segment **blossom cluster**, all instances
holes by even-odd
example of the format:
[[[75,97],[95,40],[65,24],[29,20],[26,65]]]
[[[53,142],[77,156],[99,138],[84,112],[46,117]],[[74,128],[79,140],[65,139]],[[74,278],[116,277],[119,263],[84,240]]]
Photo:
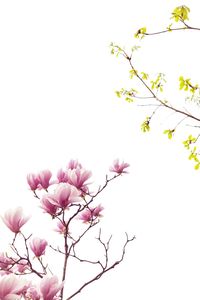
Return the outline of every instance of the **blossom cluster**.
[[[89,187],[90,183],[88,181],[92,175],[91,171],[86,170],[77,160],[71,160],[68,164],[65,170],[61,169],[58,171],[55,179],[52,178],[52,174],[50,170],[44,170],[36,174],[31,173],[27,175],[27,181],[30,189],[38,200],[43,211],[57,221],[56,231],[63,235],[64,239],[64,245],[68,244],[67,251],[65,246],[62,253],[67,257],[71,256],[75,246],[80,241],[80,237],[76,240],[70,232],[69,229],[72,221],[81,221],[88,226],[80,236],[82,237],[89,229],[97,224],[102,216],[103,206],[100,204],[94,206],[93,203],[97,195],[102,191],[109,181],[126,172],[126,168],[130,165],[126,163],[115,160],[109,171],[116,173],[110,179],[106,179],[106,184],[94,194],[90,193]],[[0,300],[7,300],[21,299],[34,300],[51,300],[62,299],[66,266],[63,268],[64,272],[59,283],[58,277],[54,275],[49,276],[46,266],[41,258],[45,253],[48,243],[45,239],[30,235],[27,237],[22,233],[22,228],[31,217],[24,214],[22,207],[18,207],[6,211],[2,219],[5,224],[14,234],[13,241],[11,245],[11,249],[15,255],[8,255],[8,253],[0,253]],[[40,284],[36,286],[30,281],[25,280],[21,275],[35,274],[41,279]],[[17,238],[22,238],[25,248],[22,252],[17,249],[16,242]],[[35,267],[33,261],[33,255],[40,265],[40,270]]]

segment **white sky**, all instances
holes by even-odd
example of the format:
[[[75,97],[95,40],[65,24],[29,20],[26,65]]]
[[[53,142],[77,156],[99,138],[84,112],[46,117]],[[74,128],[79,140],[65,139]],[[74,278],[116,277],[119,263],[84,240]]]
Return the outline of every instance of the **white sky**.
[[[147,114],[133,105],[120,100],[115,97],[114,91],[130,84],[128,77],[129,68],[125,61],[111,57],[109,47],[110,41],[129,47],[138,42],[133,39],[134,32],[139,28],[145,26],[151,31],[164,28],[170,23],[170,13],[176,6],[184,4],[191,8],[191,24],[199,26],[199,8],[198,1],[129,1],[79,1],[8,1],[0,1],[0,83],[1,115],[0,119],[1,137],[0,175],[1,185],[1,215],[7,208],[21,205],[37,214],[37,204],[28,190],[26,182],[26,174],[48,168],[55,172],[61,167],[65,167],[71,158],[78,158],[85,167],[92,170],[94,180],[101,184],[112,161],[117,157],[131,163],[130,173],[112,184],[99,199],[105,208],[102,226],[105,234],[114,233],[114,237],[120,245],[125,231],[136,235],[137,239],[127,248],[127,255],[123,263],[114,271],[109,272],[105,277],[89,287],[76,299],[87,300],[94,299],[174,300],[199,299],[200,265],[200,224],[199,173],[193,170],[192,163],[187,160],[187,154],[178,138],[174,141],[168,141],[162,132],[168,119],[155,123],[153,132],[145,135],[140,132],[140,124]],[[166,95],[180,97],[173,82],[182,74],[192,78],[198,82],[199,56],[198,33],[150,37],[142,42],[142,48],[136,55],[137,68],[142,71],[166,73],[169,85]],[[44,232],[44,227],[34,226],[31,230],[51,236],[51,231]],[[77,270],[72,269],[68,277],[78,280]],[[1,239],[7,238],[7,231],[2,223]],[[116,242],[113,253],[121,250]]]

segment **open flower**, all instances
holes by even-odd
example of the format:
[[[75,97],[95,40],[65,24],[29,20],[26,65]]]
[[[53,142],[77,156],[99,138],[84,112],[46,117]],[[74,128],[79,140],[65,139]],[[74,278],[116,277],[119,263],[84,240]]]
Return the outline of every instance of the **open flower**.
[[[59,183],[63,182],[67,183],[65,182],[68,182],[68,177],[67,172],[66,172],[61,169],[57,172],[57,178]]]
[[[41,200],[41,208],[47,213],[53,216],[55,216],[56,212],[57,212],[58,208],[57,206],[51,203],[49,199],[50,199],[48,194],[46,195],[44,195]]]
[[[23,225],[29,220],[30,216],[25,216],[23,215],[23,211],[22,207],[17,207],[19,208],[11,209],[7,210],[4,215],[4,217],[2,217],[3,221],[8,228],[13,232],[16,233],[18,233]]]
[[[125,173],[127,173],[127,171],[123,170],[130,166],[128,163],[123,163],[125,162],[119,163],[119,159],[115,159],[117,160],[114,160],[113,164],[110,168],[110,171],[113,172],[120,174]]]
[[[25,295],[25,299],[29,300],[27,299],[35,300],[39,300],[41,299],[39,290],[38,288],[34,286],[30,286],[27,290]]]
[[[97,219],[97,218],[102,216],[101,213],[101,212],[104,208],[99,204],[97,207],[93,208],[87,208],[80,214],[79,219],[83,221],[85,223],[89,223]]]
[[[66,230],[66,227],[62,221],[58,220],[57,225],[56,223],[57,227],[53,230],[61,234],[65,234]]]
[[[82,165],[77,161],[79,160],[70,160],[68,164],[67,168],[73,170],[73,169],[82,168]]]
[[[36,237],[32,239],[30,243],[30,247],[33,252],[34,253],[36,257],[40,257],[40,256],[45,254],[45,250],[47,245],[47,241],[43,239],[41,239],[37,237]]]
[[[45,170],[41,171],[38,175],[39,183],[43,189],[47,189],[49,187],[50,183],[50,181],[52,174],[49,170]]]
[[[54,276],[50,278],[48,277],[44,277],[41,281],[40,286],[40,290],[43,297],[42,299],[45,300],[53,300],[56,295],[62,288],[63,287],[63,283],[60,284],[59,285],[57,276]]]
[[[18,261],[18,262],[15,266],[17,271],[20,273],[24,273],[24,271],[25,271],[30,268],[29,267],[28,263],[26,259],[20,259],[20,261]]]
[[[91,171],[85,170],[86,169],[75,168],[77,169],[69,170],[68,171],[68,175],[69,177],[68,182],[77,188],[85,191],[85,188],[87,184],[86,181],[90,178],[92,174]]]
[[[27,175],[27,181],[29,185],[31,190],[35,191],[38,187],[39,181],[38,176],[35,174],[31,173]]]
[[[82,200],[80,196],[80,192],[73,186],[67,183],[65,184],[60,184],[56,190],[54,195],[50,195],[49,197],[49,201],[54,205],[55,205],[60,208],[66,209],[71,203],[78,202]]]
[[[4,253],[0,253],[0,267],[2,270],[6,270],[9,269],[13,262],[13,260],[5,255]]]
[[[1,277],[0,278],[0,299],[3,300],[14,300],[21,299],[21,296],[20,296],[26,287],[26,281],[23,279],[18,277],[13,274],[8,274],[10,275],[5,275]]]

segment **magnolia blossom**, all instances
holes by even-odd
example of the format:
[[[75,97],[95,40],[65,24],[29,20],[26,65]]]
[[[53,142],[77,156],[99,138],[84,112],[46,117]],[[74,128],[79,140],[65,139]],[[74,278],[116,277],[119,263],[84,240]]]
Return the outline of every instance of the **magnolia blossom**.
[[[42,299],[45,300],[53,300],[56,295],[62,288],[64,283],[60,284],[59,285],[57,276],[54,276],[50,278],[49,277],[45,277],[41,280],[40,287],[40,291],[43,297]]]
[[[60,184],[53,195],[49,195],[49,200],[52,204],[57,206],[58,207],[66,209],[71,203],[77,202],[82,200],[80,196],[80,192],[73,186],[67,183],[65,184]]]
[[[87,184],[86,182],[92,175],[91,171],[88,171],[84,169],[76,168],[77,169],[69,170],[68,171],[68,175],[69,177],[68,182],[77,188],[85,191],[85,188]]]
[[[7,257],[4,253],[0,253],[0,268],[3,270],[7,270],[11,266],[13,262],[12,259]]]
[[[73,169],[82,168],[82,165],[77,161],[79,160],[70,160],[68,164],[67,168],[73,170]]]
[[[31,189],[32,190],[34,191],[38,188],[39,180],[38,176],[35,174],[31,173],[27,175],[27,181]]]
[[[87,223],[93,221],[97,218],[102,216],[101,213],[101,212],[104,208],[100,205],[96,206],[98,207],[92,208],[87,208],[83,211],[79,217],[80,220],[83,220],[84,223]]]
[[[31,190],[35,191],[37,189],[47,189],[51,183],[50,182],[50,181],[52,174],[49,170],[44,170],[36,174],[31,173],[27,175],[27,181],[29,185]]]
[[[57,172],[57,174],[58,182],[61,183],[62,182],[66,182],[64,183],[68,182],[68,176],[67,172],[66,172],[61,169]]]
[[[27,290],[25,295],[25,299],[30,300],[39,300],[41,299],[41,295],[40,294],[39,289],[34,286],[30,286]]]
[[[23,259],[21,259],[15,266],[18,272],[20,273],[24,273],[25,270],[29,269],[29,264],[28,266],[27,260]]]
[[[24,279],[20,278],[19,277],[12,274],[8,274],[10,275],[5,275],[0,278],[0,299],[3,300],[14,300],[21,299],[21,296],[20,296],[24,291],[26,288],[26,283],[27,283]]]
[[[126,173],[128,172],[123,170],[130,166],[128,163],[123,163],[125,162],[119,163],[119,159],[115,159],[117,160],[114,160],[113,164],[110,168],[110,171],[113,172],[120,174],[125,173]]]
[[[59,220],[56,225],[58,226],[53,230],[61,234],[65,234],[66,230],[66,226],[63,224],[64,223]]]
[[[34,237],[30,243],[30,247],[33,252],[34,253],[36,257],[40,257],[40,256],[45,254],[45,250],[47,245],[47,241],[43,239],[41,239],[37,237],[35,237],[35,239]]]
[[[50,181],[52,174],[49,170],[45,170],[41,171],[38,175],[39,183],[43,189],[47,189],[49,187],[50,183]]]
[[[23,215],[23,211],[22,207],[17,207],[19,208],[11,209],[7,210],[4,215],[4,217],[2,217],[3,221],[10,230],[15,233],[18,233],[23,225],[29,220],[30,216],[25,216]]]
[[[53,216],[55,216],[58,209],[58,207],[50,202],[49,197],[49,195],[44,195],[41,200],[41,208],[47,213]]]

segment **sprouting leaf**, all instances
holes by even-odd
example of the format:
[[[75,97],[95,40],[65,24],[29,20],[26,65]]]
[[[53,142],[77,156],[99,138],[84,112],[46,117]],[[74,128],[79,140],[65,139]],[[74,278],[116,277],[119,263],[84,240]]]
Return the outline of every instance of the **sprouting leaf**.
[[[126,96],[125,101],[128,101],[126,102],[130,103],[134,102],[133,98],[127,97]]]
[[[165,74],[161,73],[160,72],[155,80],[151,80],[151,87],[152,89],[156,89],[161,92],[163,92],[163,83],[167,82],[166,81],[165,78]]]
[[[150,130],[150,124],[149,126],[150,122],[150,117],[146,117],[145,121],[141,124],[141,130],[144,132],[149,132]]]
[[[189,7],[188,7],[184,5],[183,6],[179,6],[174,9],[172,13],[172,19],[176,22],[180,21],[183,22],[190,19],[189,18],[188,16],[190,11]]]
[[[131,49],[132,52],[136,51],[140,48],[142,47],[140,46],[135,45],[135,47],[134,45]]]
[[[142,79],[146,80],[150,77],[149,76],[147,73],[143,72],[141,72],[142,78]]]
[[[183,89],[184,91],[188,91],[188,89],[193,96],[195,93],[199,88],[198,84],[195,84],[195,85],[191,83],[191,79],[189,78],[184,79],[183,75],[182,77],[181,75],[179,78],[179,89],[181,90]]]
[[[194,167],[195,170],[198,170],[200,167],[200,162],[198,162]]]
[[[197,140],[197,138],[196,138],[191,135],[189,135],[187,139],[188,140],[183,141],[183,144],[185,148],[189,150],[190,149],[190,145],[195,143]]]
[[[172,30],[171,28],[173,24],[170,24],[167,28],[167,29],[170,33]]]
[[[146,32],[146,27],[143,27],[139,29],[134,35],[135,38],[141,38],[141,40],[144,36]]]
[[[121,98],[122,93],[120,92],[122,91],[115,91],[115,95],[116,94],[118,98]]]
[[[137,75],[137,71],[135,69],[131,69],[129,72],[130,76],[130,80],[131,79],[135,76]]]
[[[162,133],[167,134],[168,138],[168,139],[172,139],[173,135],[175,131],[175,129],[170,130],[171,129],[165,130],[164,131],[164,132]]]

